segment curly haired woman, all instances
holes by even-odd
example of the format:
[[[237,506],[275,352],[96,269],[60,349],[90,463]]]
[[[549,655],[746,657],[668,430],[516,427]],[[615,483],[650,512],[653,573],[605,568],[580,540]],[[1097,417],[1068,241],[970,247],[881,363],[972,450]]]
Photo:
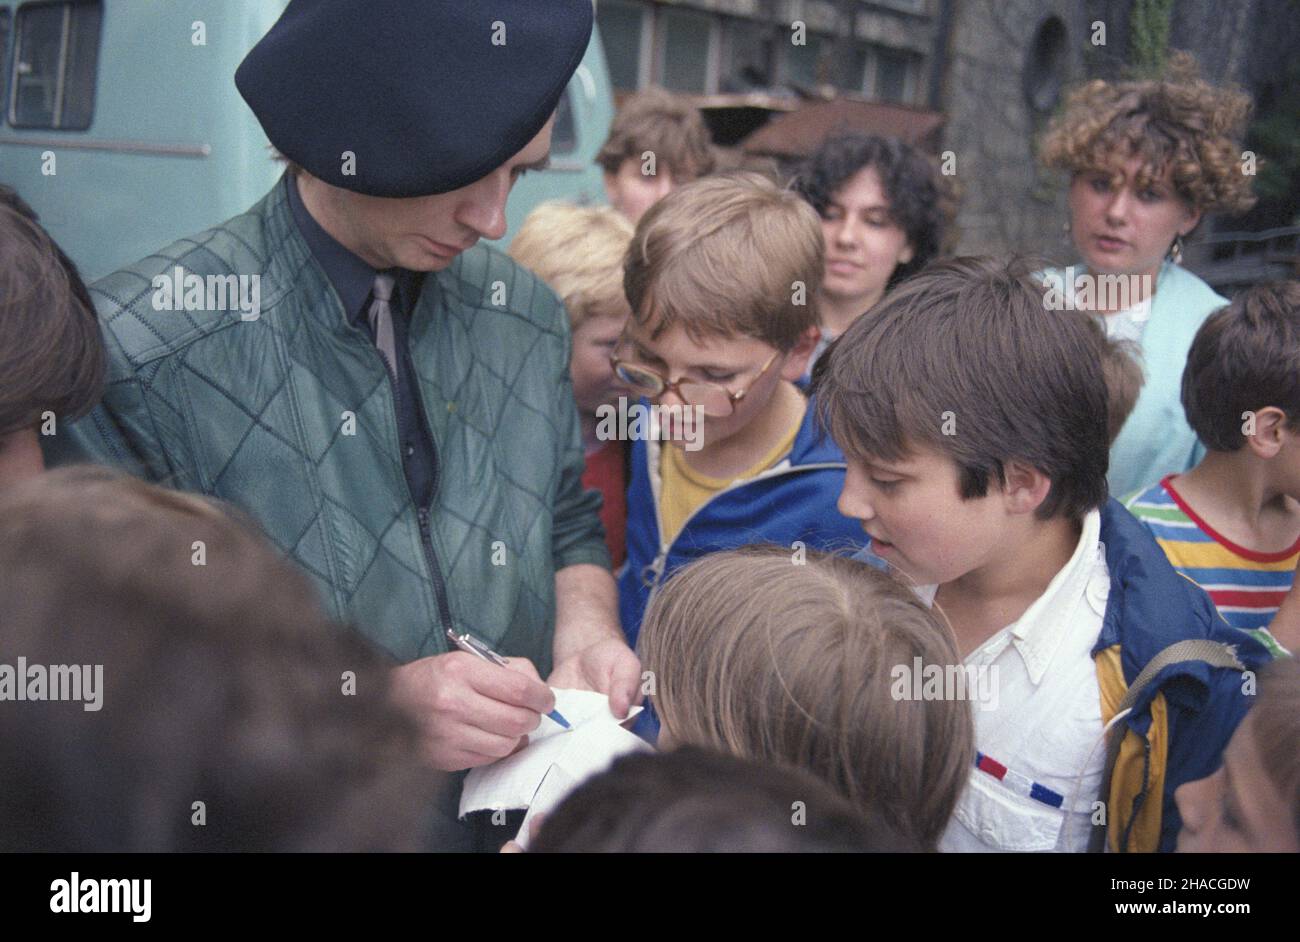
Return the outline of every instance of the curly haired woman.
[[[1165,76],[1155,80],[1088,83],[1072,92],[1065,110],[1044,136],[1040,157],[1046,165],[1070,173],[1068,231],[1083,264],[1047,273],[1048,303],[1056,290],[1062,302],[1097,313],[1112,338],[1136,342],[1142,353],[1147,378],[1134,411],[1111,447],[1109,480],[1111,493],[1120,496],[1195,465],[1204,452],[1182,413],[1179,383],[1192,337],[1210,313],[1228,301],[1180,265],[1182,243],[1209,211],[1241,212],[1253,204],[1249,177],[1243,172],[1239,142],[1251,101],[1237,90],[1217,88],[1198,78],[1192,58],[1176,53]]]

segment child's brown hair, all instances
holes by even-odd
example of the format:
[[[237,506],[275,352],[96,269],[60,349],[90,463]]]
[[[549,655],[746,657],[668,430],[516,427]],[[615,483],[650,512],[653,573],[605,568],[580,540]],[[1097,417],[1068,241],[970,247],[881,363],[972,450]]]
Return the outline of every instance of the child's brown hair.
[[[817,324],[816,296],[823,276],[824,241],[817,215],[801,197],[758,174],[738,171],[710,176],[674,190],[654,205],[639,221],[624,266],[624,289],[637,324],[651,324],[654,336],[679,323],[693,339],[708,335],[754,337],[784,352],[793,349],[804,332]]]
[[[1286,413],[1288,428],[1300,428],[1300,281],[1290,280],[1255,286],[1236,296],[1231,303],[1212,314],[1200,327],[1190,347],[1182,379],[1181,398],[1188,423],[1208,449],[1224,452],[1238,451],[1245,443],[1243,429],[1248,415],[1273,405]]]
[[[206,499],[157,487],[102,467],[63,467],[12,487],[0,499],[0,663],[23,654],[31,664],[100,665],[102,680],[97,706],[76,702],[5,703],[0,711],[0,850],[85,852],[423,850],[439,777],[421,763],[418,725],[388,698],[391,660],[328,617],[309,578],[264,540],[246,518]],[[205,826],[192,824],[196,800],[205,803]]]
[[[46,411],[59,417],[78,418],[95,406],[102,393],[106,362],[99,325],[87,291],[73,263],[66,257],[37,221],[36,216],[12,190],[0,186],[0,438],[25,428],[35,428]]]
[[[1026,260],[964,257],[934,263],[903,283],[845,331],[819,360],[813,383],[822,423],[849,459],[899,461],[920,445],[945,453],[958,464],[961,498],[985,497],[991,481],[1005,482],[1006,463],[1018,459],[1048,476],[1052,488],[1035,512],[1041,520],[1061,516],[1077,521],[1107,500],[1108,398],[1100,352],[1104,339],[1094,319],[1048,304],[1041,281],[1030,274],[1041,267]]]
[[[608,770],[583,782],[546,819],[529,850],[536,853],[734,853],[916,852],[923,849],[915,839],[901,833],[896,823],[877,810],[866,816],[826,783],[806,771],[688,746],[667,752],[634,754],[618,758]]]
[[[713,172],[716,156],[707,128],[697,108],[681,97],[658,87],[650,87],[628,98],[615,116],[608,138],[595,159],[606,174],[616,174],[624,160],[642,161],[646,152],[654,153],[656,172],[665,166],[679,185]]]
[[[1113,444],[1133,410],[1145,382],[1140,347],[1131,341],[1120,341],[1102,337],[1101,362],[1107,390],[1107,422],[1109,443]]]
[[[928,665],[961,665],[952,634],[912,591],[890,575],[855,560],[808,550],[805,558],[783,547],[767,546],[711,554],[679,570],[651,601],[639,639],[642,661],[655,677],[654,704],[672,741],[716,749],[745,758],[805,768],[834,787],[865,813],[881,814],[929,850],[937,846],[967,779],[974,756],[972,709],[966,700],[894,699],[891,681],[900,666],[911,672],[916,657]]]

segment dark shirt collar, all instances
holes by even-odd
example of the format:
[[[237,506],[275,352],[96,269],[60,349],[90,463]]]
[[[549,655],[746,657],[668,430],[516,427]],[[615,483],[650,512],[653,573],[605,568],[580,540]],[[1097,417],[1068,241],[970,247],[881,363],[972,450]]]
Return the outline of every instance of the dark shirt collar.
[[[348,321],[364,327],[375,277],[379,272],[332,237],[313,217],[302,202],[298,189],[296,177],[290,175],[287,180],[289,205],[294,219],[310,250],[325,272],[340,298]],[[390,269],[397,282],[395,299],[397,311],[407,313],[413,306],[423,280],[422,273],[410,272],[403,269]]]

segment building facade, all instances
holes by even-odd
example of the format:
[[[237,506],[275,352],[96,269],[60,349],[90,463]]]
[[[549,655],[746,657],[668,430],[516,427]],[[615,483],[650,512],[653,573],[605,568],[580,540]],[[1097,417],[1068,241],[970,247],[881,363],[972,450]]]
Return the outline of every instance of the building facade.
[[[1157,11],[1167,20],[1156,30],[1155,41],[1194,53],[1209,81],[1239,83],[1262,104],[1284,91],[1285,75],[1300,35],[1300,15],[1290,0],[1181,0],[1173,5],[1146,0],[717,0],[597,0],[597,15],[615,88],[622,95],[653,84],[696,96],[750,92],[820,96],[838,92],[939,111],[947,116],[941,142],[962,201],[957,221],[957,252],[1031,252],[1065,260],[1072,254],[1065,233],[1065,180],[1040,168],[1036,157],[1037,139],[1061,105],[1067,87],[1088,77],[1121,78]]]
[[[891,102],[920,105],[928,104],[929,66],[936,39],[936,0],[877,0],[873,2],[810,0],[694,0],[688,3],[653,0],[597,0],[597,16],[615,88],[626,93],[653,84],[686,94],[705,95],[779,89],[811,89],[827,86]]]

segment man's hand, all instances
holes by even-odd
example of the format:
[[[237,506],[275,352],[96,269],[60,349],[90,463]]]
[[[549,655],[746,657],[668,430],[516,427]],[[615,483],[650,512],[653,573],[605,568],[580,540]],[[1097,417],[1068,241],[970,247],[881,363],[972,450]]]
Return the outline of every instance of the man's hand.
[[[593,565],[572,565],[556,572],[557,620],[553,650],[555,667],[547,682],[554,687],[591,690],[608,695],[612,713],[620,719],[625,717],[630,706],[640,702],[640,662],[626,643],[618,622],[616,588],[608,571]]]
[[[547,681],[552,687],[589,690],[607,694],[612,714],[619,719],[625,718],[630,707],[640,702],[642,698],[640,689],[641,665],[635,653],[620,639],[607,638],[581,649],[556,666]]]
[[[394,696],[422,725],[425,757],[437,770],[454,771],[487,764],[508,755],[527,744],[526,736],[540,724],[540,715],[554,710],[554,695],[540,679],[534,666],[526,659],[508,658],[509,668],[486,662],[468,653],[458,652],[428,657],[394,669],[392,679]]]

